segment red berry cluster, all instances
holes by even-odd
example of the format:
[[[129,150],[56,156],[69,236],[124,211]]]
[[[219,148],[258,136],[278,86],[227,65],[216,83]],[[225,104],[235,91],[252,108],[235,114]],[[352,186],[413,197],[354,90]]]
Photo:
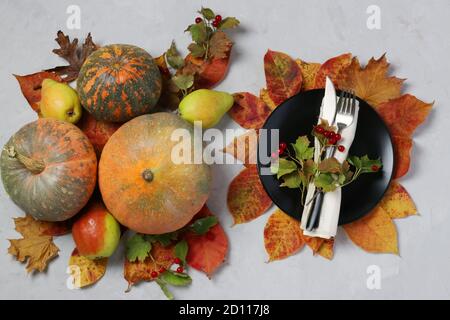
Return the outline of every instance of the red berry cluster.
[[[217,28],[222,20],[222,16],[220,15],[216,15],[212,23],[213,27]],[[197,23],[197,24],[202,22],[204,20],[200,17],[198,17],[195,19],[195,23]]]
[[[151,273],[151,277],[154,278],[158,278],[156,277],[160,276],[158,275],[163,273],[167,270],[163,267],[162,267],[158,270],[160,271],[152,271]]]
[[[272,158],[277,158],[285,152],[287,148],[287,144],[285,142],[281,142],[279,145],[279,150],[278,148],[277,152],[274,152],[271,154]]]
[[[181,266],[182,262],[180,258],[175,258],[174,261],[175,264],[179,265],[176,270],[178,273],[182,273],[184,270],[183,266],[182,265]]]
[[[340,134],[330,130],[325,130],[325,128],[319,125],[314,128],[314,131],[318,134],[323,135],[326,139],[327,137],[327,143],[330,145],[336,145],[342,138]],[[337,148],[340,152],[344,152],[345,151],[345,147],[343,145],[339,145]]]
[[[158,270],[160,271],[152,271],[151,273],[151,277],[153,278],[157,278],[159,275],[164,273],[165,271],[166,273],[166,268],[162,267]],[[180,259],[179,258],[175,258],[173,261],[174,263],[179,265],[177,269],[175,270],[179,273],[181,273],[185,270],[184,269],[181,265],[182,263]]]
[[[377,172],[379,169],[380,168],[376,165],[373,165],[371,168],[373,172]]]

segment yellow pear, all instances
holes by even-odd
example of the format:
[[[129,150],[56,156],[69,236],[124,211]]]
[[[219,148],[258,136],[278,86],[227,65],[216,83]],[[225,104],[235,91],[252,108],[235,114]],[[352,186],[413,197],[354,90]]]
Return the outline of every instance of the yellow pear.
[[[210,128],[216,125],[227,111],[233,106],[234,100],[233,96],[229,93],[205,89],[201,89],[194,91],[183,98],[179,105],[180,116],[185,120],[192,123],[196,121],[201,121],[203,128]]]
[[[41,116],[45,118],[52,118],[74,123],[78,122],[82,114],[82,108],[77,94],[75,90],[67,84],[58,82],[51,79],[44,79],[42,83],[41,100],[39,104]]]

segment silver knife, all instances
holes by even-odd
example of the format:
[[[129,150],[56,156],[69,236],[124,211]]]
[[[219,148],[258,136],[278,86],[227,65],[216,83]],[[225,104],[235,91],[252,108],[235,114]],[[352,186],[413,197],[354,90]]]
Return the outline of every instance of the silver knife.
[[[326,76],[325,92],[324,97],[322,101],[322,108],[321,112],[320,117],[327,120],[331,126],[334,124],[336,116],[336,91],[334,86],[330,78]],[[311,231],[316,228],[319,222],[320,214],[322,206],[323,198],[324,194],[322,192],[318,192],[318,193],[314,195],[314,201],[311,206],[312,210],[308,218],[306,226],[306,231]]]

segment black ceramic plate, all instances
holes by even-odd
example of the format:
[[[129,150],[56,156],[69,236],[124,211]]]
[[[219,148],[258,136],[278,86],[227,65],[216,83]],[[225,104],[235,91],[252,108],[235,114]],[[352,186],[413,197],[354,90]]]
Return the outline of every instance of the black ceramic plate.
[[[355,182],[343,188],[339,225],[352,222],[362,217],[368,213],[378,204],[388,187],[392,176],[394,161],[392,142],[388,129],[376,112],[364,101],[359,99],[360,109],[356,134],[352,145],[349,154],[359,156],[367,155],[371,158],[381,158],[383,165],[382,170],[376,173],[366,174],[361,175]],[[311,134],[312,128],[317,122],[324,93],[323,88],[300,93],[284,102],[274,110],[265,123],[263,129],[279,129],[279,139],[288,143],[295,142],[298,136]],[[258,145],[258,169],[261,181],[267,193],[278,207],[291,216],[300,220],[303,208],[299,200],[299,190],[280,187],[275,175],[262,175],[260,170],[264,167],[270,167],[270,164],[262,164],[259,152],[266,149]],[[270,135],[268,135],[268,145],[270,145]],[[266,155],[270,157],[270,150],[268,150]],[[260,143],[264,140],[260,139]]]

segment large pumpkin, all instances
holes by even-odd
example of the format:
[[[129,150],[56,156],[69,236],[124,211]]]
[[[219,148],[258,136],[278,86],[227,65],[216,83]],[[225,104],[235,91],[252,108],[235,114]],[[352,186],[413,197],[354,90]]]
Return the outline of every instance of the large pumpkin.
[[[126,123],[115,132],[108,141],[103,150],[99,165],[99,183],[101,192],[105,205],[120,223],[137,232],[148,234],[160,234],[175,231],[186,225],[198,211],[202,208],[208,197],[210,186],[211,174],[209,166],[203,163],[196,164],[182,163],[175,164],[172,160],[172,150],[179,142],[172,140],[172,133],[177,129],[183,129],[186,134],[183,146],[187,141],[190,145],[189,151],[193,155],[194,150],[193,127],[175,114],[165,113],[157,113],[138,117]]]
[[[82,105],[98,120],[117,122],[125,122],[137,116],[149,113],[158,101],[161,93],[161,76],[158,68],[151,55],[141,48],[131,45],[115,44],[103,47],[95,51],[87,58],[80,71],[77,81],[77,89]]]
[[[12,199],[22,210],[40,220],[51,221],[61,221],[71,218],[83,208],[91,196],[96,185],[97,161],[94,150],[88,139],[79,128],[69,123],[53,119],[40,119],[26,125],[11,137],[2,151],[0,164],[2,181],[5,189]]]

